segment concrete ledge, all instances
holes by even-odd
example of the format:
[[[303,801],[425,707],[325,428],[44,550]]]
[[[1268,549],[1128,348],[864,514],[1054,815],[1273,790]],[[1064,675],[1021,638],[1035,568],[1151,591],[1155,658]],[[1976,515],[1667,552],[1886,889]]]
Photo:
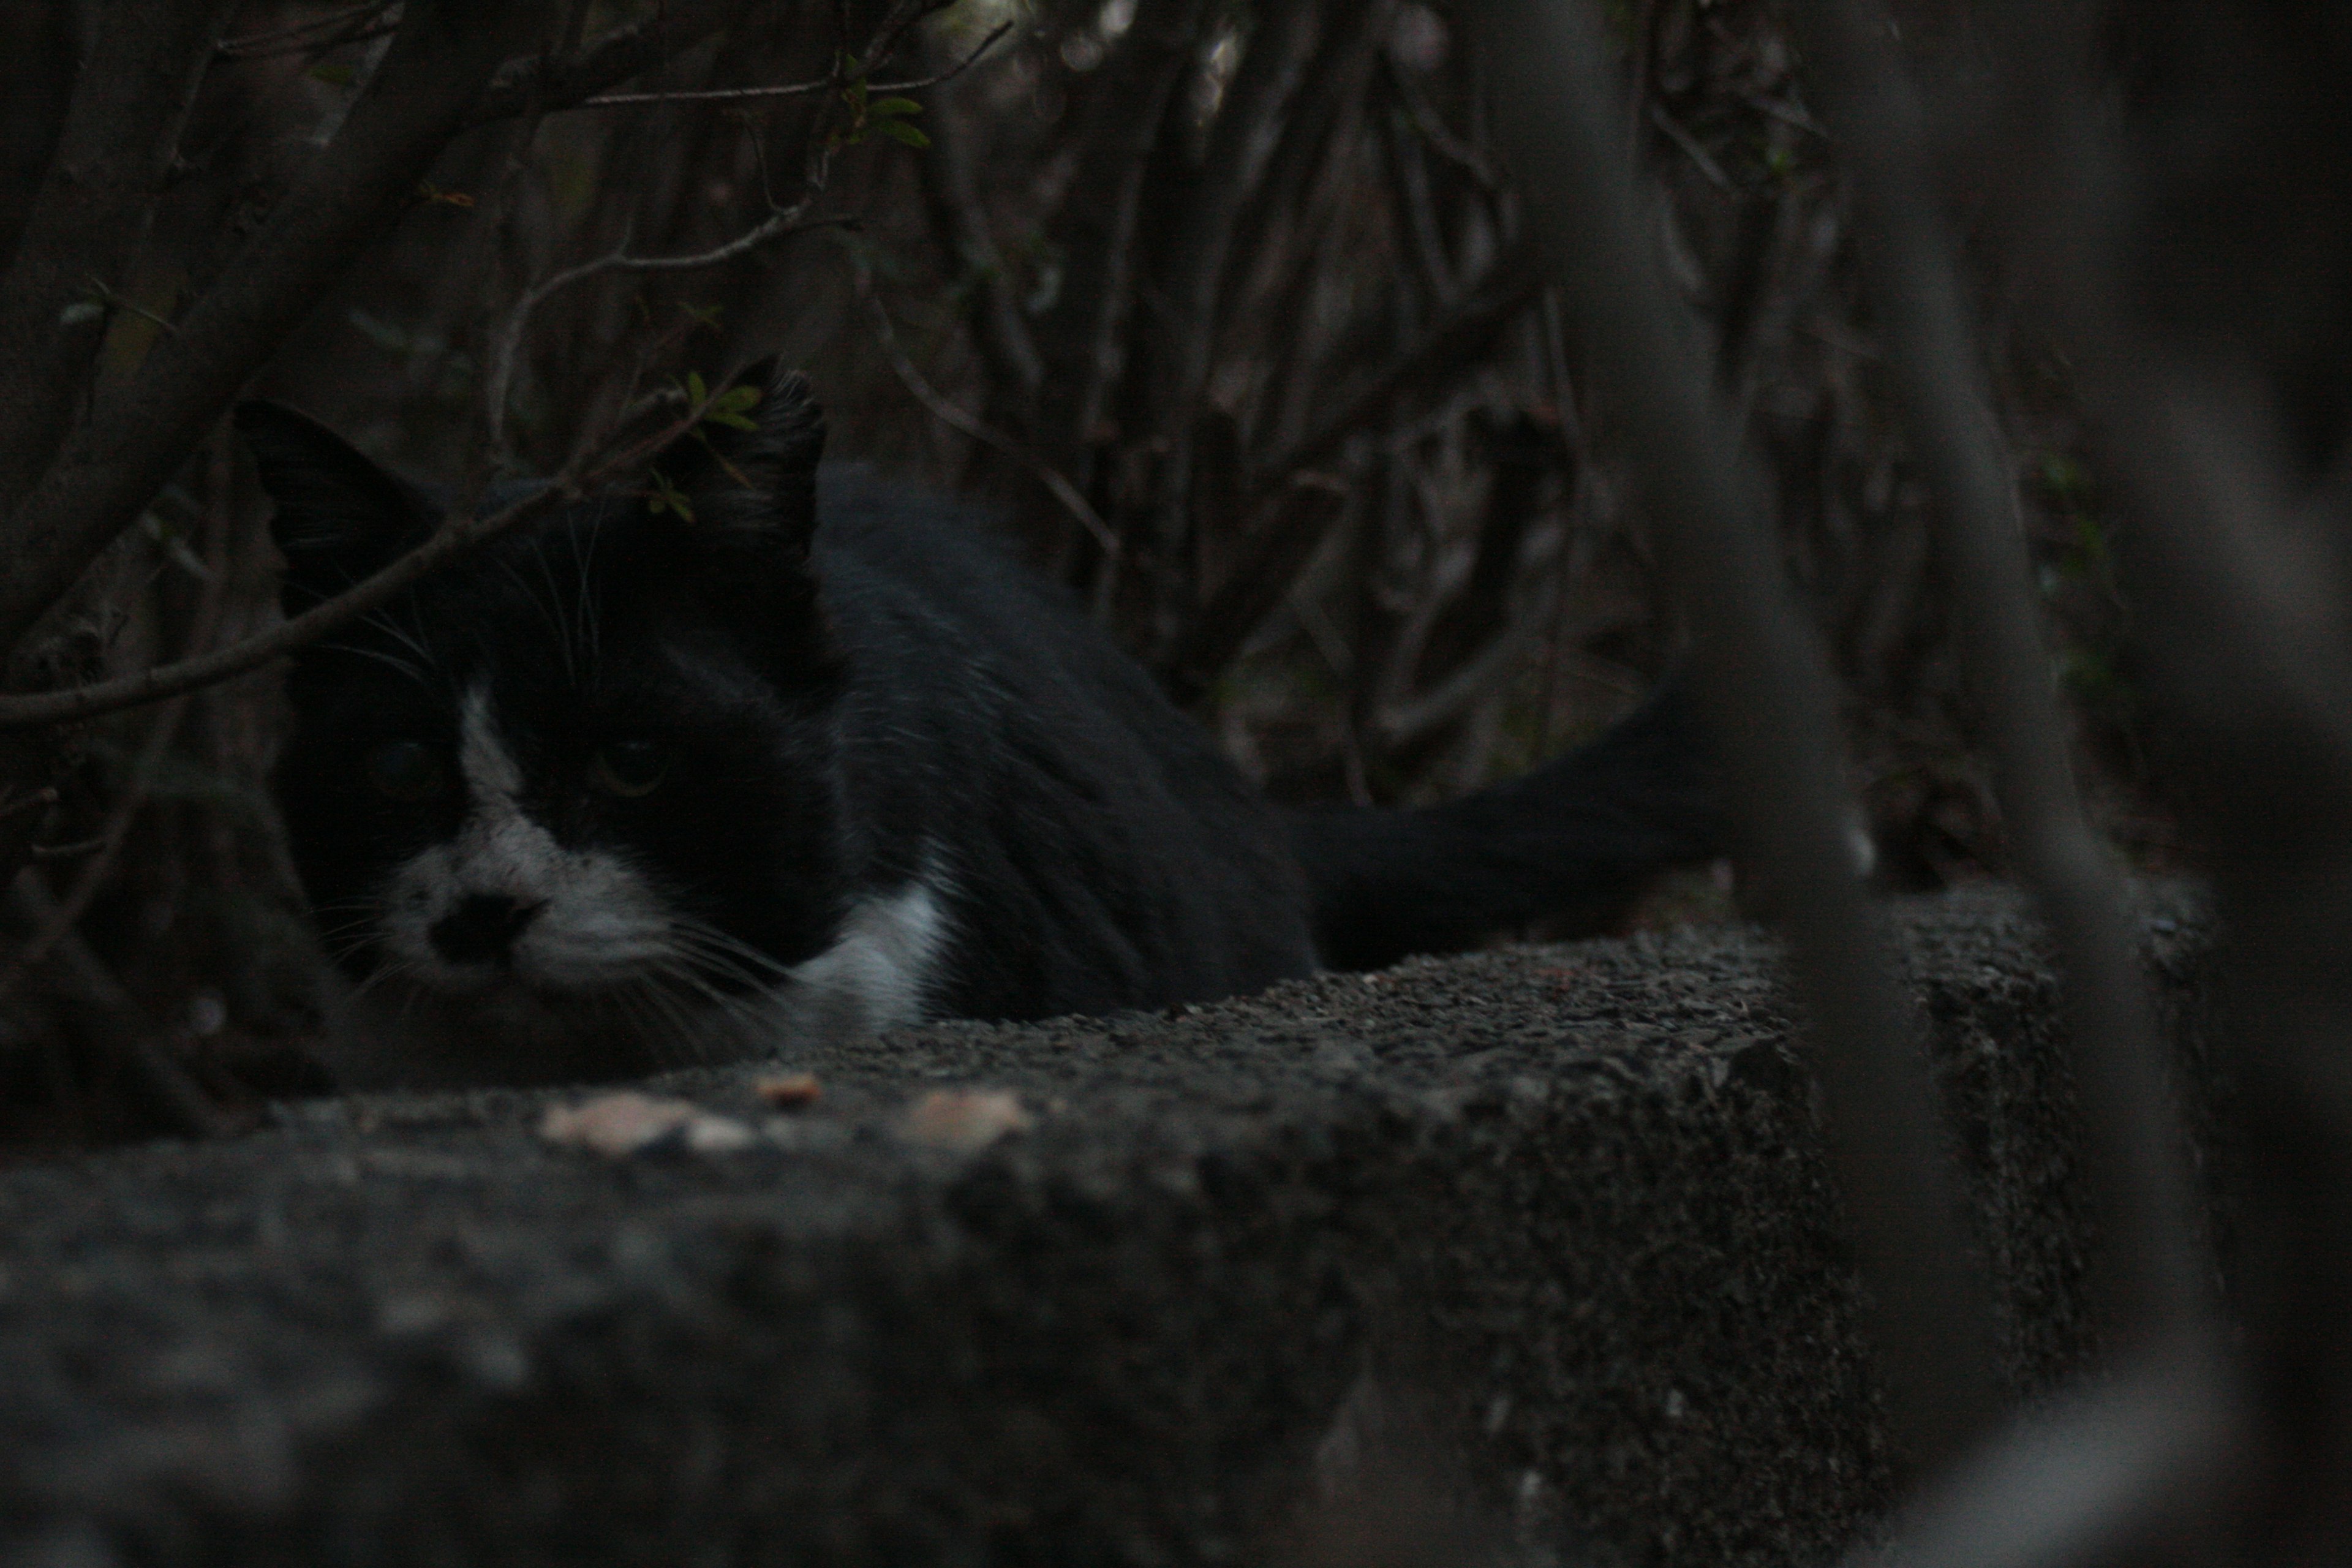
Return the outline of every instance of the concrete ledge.
[[[656,1084],[753,1130],[746,1148],[607,1157],[541,1136],[547,1095],[307,1103],[265,1132],[221,1146],[164,1146],[0,1176],[0,1562],[32,1563],[1167,1563],[1361,1560],[1365,1540],[1473,1539],[1496,1561],[1717,1564],[1821,1563],[1868,1521],[1890,1484],[1835,1224],[1767,948],[1743,931],[1497,952],[1311,983],[1181,1016],[926,1029],[814,1061],[824,1098],[799,1111],[763,1105],[744,1071],[685,1073]],[[2010,899],[1985,893],[1905,909],[1910,959],[1963,1113],[1986,1242],[2003,1286],[2011,1372],[2023,1389],[2059,1374],[2085,1350],[2076,1285],[2082,1235],[2066,1091],[2052,1054],[2052,987]],[[974,1083],[1017,1091],[1035,1123],[973,1153],[908,1140],[902,1109],[926,1089]],[[2195,1018],[2201,931],[2180,899],[2155,900],[2150,950],[2175,1021]]]

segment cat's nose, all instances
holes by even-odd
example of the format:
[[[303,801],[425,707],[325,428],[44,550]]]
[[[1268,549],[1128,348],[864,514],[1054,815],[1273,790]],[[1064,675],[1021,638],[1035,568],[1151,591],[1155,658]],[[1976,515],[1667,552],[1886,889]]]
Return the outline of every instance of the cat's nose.
[[[431,942],[443,958],[454,963],[498,963],[509,961],[514,942],[544,905],[544,901],[525,902],[504,894],[476,894],[467,896],[428,931]]]

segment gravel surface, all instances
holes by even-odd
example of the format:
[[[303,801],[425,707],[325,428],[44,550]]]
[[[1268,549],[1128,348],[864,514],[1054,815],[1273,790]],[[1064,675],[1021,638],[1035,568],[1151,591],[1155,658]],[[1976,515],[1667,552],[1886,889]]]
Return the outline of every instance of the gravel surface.
[[[636,1088],[696,1110],[612,1104],[587,1091],[320,1100],[284,1107],[271,1130],[216,1145],[163,1144],[0,1177],[0,1563],[98,1568],[111,1563],[1158,1563],[1456,1561],[1717,1565],[1822,1563],[1867,1526],[1892,1484],[1840,1243],[1769,947],[1743,929],[1507,951],[1309,982],[1180,1016],[927,1028],[761,1069],[686,1071]],[[2081,1363],[2081,1219],[2068,1095],[2052,1048],[2053,990],[2011,899],[1984,891],[1900,909],[1910,963],[1957,1105],[2015,1388],[2028,1394]],[[2150,895],[2150,956],[2187,1061],[2197,1062],[2202,925],[2183,898]]]

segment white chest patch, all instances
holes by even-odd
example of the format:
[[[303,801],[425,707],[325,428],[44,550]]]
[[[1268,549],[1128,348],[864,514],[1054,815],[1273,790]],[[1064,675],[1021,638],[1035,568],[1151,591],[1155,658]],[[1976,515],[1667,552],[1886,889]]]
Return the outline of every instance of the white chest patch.
[[[528,783],[514,749],[499,732],[488,690],[478,685],[463,700],[457,762],[467,801],[458,830],[395,869],[383,890],[383,973],[344,1007],[331,1068],[346,1088],[427,1087],[573,1080],[655,1067],[768,1056],[915,1024],[930,1016],[929,991],[952,934],[947,885],[937,870],[856,901],[829,949],[796,965],[784,966],[677,909],[624,850],[567,847],[522,807]],[[532,911],[503,961],[454,962],[435,941],[435,928],[474,900],[508,900]]]

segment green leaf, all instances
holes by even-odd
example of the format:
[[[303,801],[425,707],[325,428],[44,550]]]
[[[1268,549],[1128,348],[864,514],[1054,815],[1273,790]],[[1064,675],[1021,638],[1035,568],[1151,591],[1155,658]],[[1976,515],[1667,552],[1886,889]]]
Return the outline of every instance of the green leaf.
[[[349,86],[355,79],[355,69],[350,63],[337,62],[323,62],[310,68],[307,74],[312,79],[330,85],[342,87]]]
[[[905,97],[888,97],[872,102],[866,110],[870,117],[877,119],[919,114],[923,111],[923,107],[919,102]]]
[[[688,523],[694,521],[694,510],[689,500],[659,469],[648,473],[653,491],[647,501],[649,513],[656,515],[670,512]]]
[[[728,389],[710,401],[703,415],[704,421],[747,431],[756,431],[758,426],[746,415],[761,400],[761,392],[757,387],[742,385]]]
[[[707,385],[698,372],[688,371],[686,378],[688,394],[692,403],[698,406],[707,403],[709,399]]]
[[[903,120],[891,119],[878,121],[872,127],[877,132],[916,149],[928,148],[931,143],[926,134]]]

